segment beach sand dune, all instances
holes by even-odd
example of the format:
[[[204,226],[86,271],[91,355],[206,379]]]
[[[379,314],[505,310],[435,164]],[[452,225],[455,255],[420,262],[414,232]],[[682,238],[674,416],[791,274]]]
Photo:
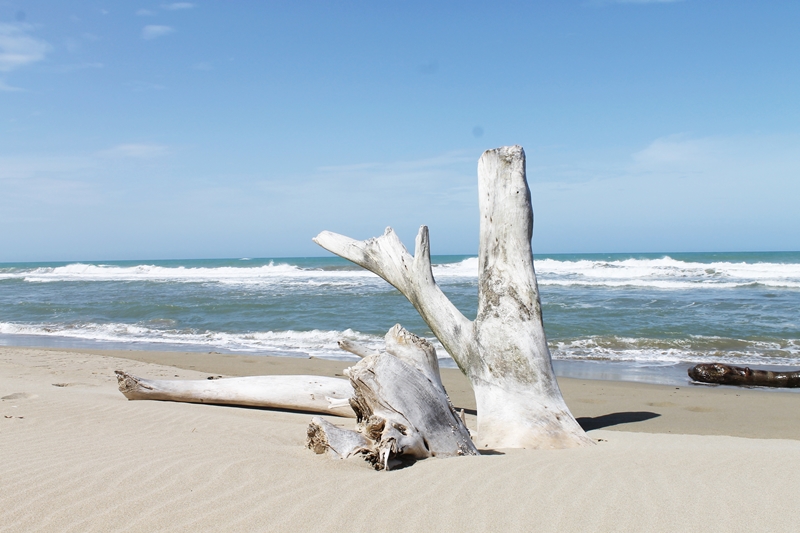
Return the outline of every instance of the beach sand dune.
[[[340,374],[347,362],[171,353],[73,351],[2,347],[0,357],[0,531],[323,531],[797,531],[795,513],[800,486],[800,435],[797,394],[724,388],[674,387],[595,381],[561,380],[567,402],[598,444],[589,448],[555,451],[501,450],[479,457],[421,461],[397,472],[375,472],[360,460],[334,461],[303,448],[310,414],[166,402],[128,402],[118,391],[113,371],[120,368],[143,377],[203,379],[210,375],[248,375],[270,373]],[[474,408],[467,383],[454,371],[442,374],[456,406]],[[349,428],[354,422],[330,416],[330,421]],[[467,417],[474,430],[475,417]]]

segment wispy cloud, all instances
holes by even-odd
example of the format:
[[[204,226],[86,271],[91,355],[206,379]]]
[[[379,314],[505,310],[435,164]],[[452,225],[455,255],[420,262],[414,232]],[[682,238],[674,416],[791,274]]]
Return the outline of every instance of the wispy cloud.
[[[602,6],[600,5],[621,4],[662,4],[683,2],[685,0],[590,0],[587,4]]]
[[[614,3],[620,3],[643,4],[666,3],[675,3],[680,2],[685,0],[614,0]]]
[[[386,162],[367,162],[336,166],[318,167],[316,176],[310,178],[320,189],[335,188],[349,191],[349,193],[377,197],[391,197],[397,200],[416,195],[424,196],[435,205],[470,204],[474,199],[475,181],[472,176],[474,172],[475,155],[459,151],[445,153],[432,157],[413,160]]]
[[[742,180],[752,179],[757,180],[764,176],[789,176],[792,172],[800,176],[800,160],[795,155],[800,149],[800,137],[791,135],[761,136],[717,136],[695,137],[685,133],[680,133],[654,139],[641,149],[634,151],[612,150],[581,153],[552,147],[528,150],[528,177],[534,181],[568,187],[579,186],[588,182],[605,182],[611,180],[630,180],[634,182],[663,182],[681,178],[725,180],[725,176]]]
[[[0,156],[0,180],[29,180],[35,178],[69,175],[79,171],[83,171],[96,167],[96,163],[92,158],[84,156],[66,156],[46,155],[44,156]]]
[[[92,69],[97,69],[104,68],[104,64],[99,62],[87,62],[85,63],[71,64],[61,65],[57,67],[55,71],[64,73],[77,71],[81,70]]]
[[[159,6],[161,10],[174,11],[185,10],[192,9],[197,6],[193,3],[187,2],[173,2],[175,3],[162,4]],[[136,16],[154,16],[158,13],[156,10],[148,9],[140,9],[136,11]]]
[[[18,92],[23,91],[23,89],[18,87],[11,86],[7,84],[2,80],[0,80],[0,91],[7,92]]]
[[[359,163],[347,165],[331,166],[318,167],[318,170],[322,172],[344,173],[379,170],[383,174],[390,169],[393,171],[402,171],[425,170],[439,168],[449,167],[455,164],[470,163],[474,163],[474,156],[463,152],[457,151],[446,153],[432,157],[413,160],[390,162],[392,163]]]
[[[633,154],[632,158],[637,164],[645,166],[684,165],[694,163],[713,152],[715,143],[712,139],[707,138],[701,139],[694,139],[685,134],[676,134],[657,139],[645,148]]]
[[[150,40],[170,34],[175,31],[173,27],[161,25],[146,25],[142,30],[142,38],[146,40]]]
[[[639,150],[624,153],[617,149],[606,153],[564,153],[538,172],[528,172],[537,212],[537,246],[542,250],[565,250],[606,251],[614,246],[639,251],[687,250],[735,250],[796,249],[798,240],[790,228],[797,227],[799,219],[794,204],[800,193],[797,177],[800,173],[800,134],[694,137],[686,133],[654,139]]]
[[[167,146],[155,144],[132,144],[121,144],[105,150],[98,152],[98,156],[106,158],[128,158],[147,159],[166,155],[169,151]]]
[[[46,41],[32,37],[28,33],[33,27],[26,24],[13,25],[13,24],[0,23],[0,71],[7,72],[44,59],[47,52],[51,50],[51,46]]]
[[[180,10],[191,9],[195,7],[195,4],[188,2],[177,2],[168,4],[163,4],[159,7],[166,10]]]
[[[213,70],[213,66],[211,63],[207,62],[200,62],[195,64],[194,64],[192,68],[196,70],[207,71]]]
[[[126,82],[124,85],[128,87],[135,92],[154,91],[164,90],[166,87],[163,85],[155,83],[138,80],[134,80],[136,81]]]

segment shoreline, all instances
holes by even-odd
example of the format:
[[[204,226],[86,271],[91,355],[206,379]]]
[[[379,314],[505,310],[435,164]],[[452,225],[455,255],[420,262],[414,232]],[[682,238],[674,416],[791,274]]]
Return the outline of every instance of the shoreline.
[[[798,477],[785,474],[800,468],[800,423],[796,396],[769,391],[723,387],[692,387],[563,378],[558,379],[568,405],[596,445],[566,450],[491,450],[477,457],[424,460],[398,471],[376,472],[358,458],[338,462],[305,449],[306,429],[313,415],[308,413],[157,401],[127,401],[119,391],[113,371],[119,369],[152,379],[206,379],[209,375],[310,374],[337,376],[349,362],[224,354],[0,347],[0,475],[4,488],[0,493],[0,530],[6,532],[300,531],[363,532],[375,530],[377,509],[382,531],[530,531],[590,531],[792,531],[797,527],[791,513],[800,485]],[[459,370],[442,369],[442,379],[456,407],[467,409],[467,427],[476,430],[472,390]],[[325,416],[331,423],[350,428],[354,420]],[[739,513],[744,503],[758,513]]]
[[[691,384],[688,379],[682,384],[607,379],[620,373],[606,373],[602,378],[557,376],[558,382],[570,410],[586,430],[601,429],[620,431],[706,435],[722,435],[747,438],[800,439],[800,425],[785,422],[797,418],[794,389],[775,389]],[[44,347],[0,347],[0,353],[7,349],[18,350],[28,353],[50,352],[56,354],[90,355],[116,359],[122,370],[128,370],[131,366],[127,361],[172,368],[201,375],[199,379],[219,375],[227,377],[266,375],[306,374],[344,378],[342,371],[355,362],[341,360],[204,352],[153,351],[147,350],[64,349]],[[468,380],[458,369],[440,368],[442,380],[455,407],[466,410],[471,429],[475,431],[475,398]],[[185,378],[182,373],[167,378]]]
[[[126,343],[62,337],[44,337],[38,335],[0,334],[0,347],[57,350],[75,352],[124,354],[130,352],[135,353],[178,354],[210,354],[222,357],[233,356],[264,358],[273,357],[306,360],[330,361],[350,365],[359,359],[342,351],[342,356],[330,357],[302,356],[289,353],[268,353],[246,352],[216,349],[210,351],[204,346],[150,343]],[[678,362],[674,363],[618,361],[595,359],[559,359],[553,358],[553,365],[556,376],[560,378],[629,382],[681,386],[688,386],[692,384],[687,374],[687,369],[697,363]],[[796,371],[798,366],[760,365],[743,363],[739,365],[774,371]],[[457,369],[454,361],[448,357],[439,359],[441,369]],[[764,389],[787,393],[800,393],[800,388],[795,389]]]

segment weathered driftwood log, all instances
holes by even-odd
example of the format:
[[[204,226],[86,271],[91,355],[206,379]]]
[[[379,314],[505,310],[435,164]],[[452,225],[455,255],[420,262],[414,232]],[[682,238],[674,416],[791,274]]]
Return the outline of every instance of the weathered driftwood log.
[[[297,410],[336,415],[353,418],[355,414],[349,402],[353,395],[353,389],[348,380],[330,377],[303,375],[283,375],[228,378],[209,380],[150,380],[137,377],[121,371],[116,371],[120,391],[130,400],[160,400],[195,403],[264,407],[268,408]]]
[[[478,454],[469,432],[451,403],[440,380],[438,362],[434,347],[425,340],[396,325],[386,335],[386,352],[372,354],[344,372],[350,379],[355,393],[350,403],[357,416],[357,431],[343,430],[318,417],[314,418],[308,429],[307,446],[317,453],[326,453],[339,459],[361,454],[378,469],[387,469],[410,460]]]
[[[688,369],[688,374],[691,379],[697,382],[728,385],[788,388],[800,388],[800,370],[784,372],[778,372],[762,370],[754,370],[747,367],[732,366],[720,363],[713,363],[709,364],[700,364]]]
[[[471,322],[450,302],[435,282],[431,266],[428,228],[421,226],[413,258],[390,227],[381,237],[361,241],[324,231],[313,240],[322,247],[375,273],[390,283],[408,298],[471,382],[476,396],[478,417],[478,444],[483,447],[502,448],[564,448],[592,443],[570,413],[563,399],[554,374],[542,322],[541,308],[531,252],[533,217],[525,170],[525,156],[522,147],[514,146],[485,151],[478,164],[480,223],[479,261],[479,298],[477,318]]]

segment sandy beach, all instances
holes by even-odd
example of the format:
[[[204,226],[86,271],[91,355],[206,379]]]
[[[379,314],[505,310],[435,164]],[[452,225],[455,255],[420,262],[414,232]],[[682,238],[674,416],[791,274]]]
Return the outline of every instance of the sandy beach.
[[[673,386],[560,378],[559,382],[571,411],[598,444],[589,448],[556,451],[496,450],[480,457],[420,461],[399,471],[376,472],[361,460],[336,461],[312,453],[303,446],[311,414],[203,405],[127,400],[118,392],[113,370],[122,369],[143,377],[204,379],[211,375],[234,376],[273,374],[339,375],[348,363],[324,360],[194,353],[72,350],[0,347],[0,531],[425,531],[794,531],[800,468],[800,397],[796,393],[719,387]],[[468,382],[455,370],[443,369],[443,380],[455,406],[475,410]],[[329,416],[330,421],[349,428],[354,421]],[[468,424],[474,429],[475,416],[467,415]]]

